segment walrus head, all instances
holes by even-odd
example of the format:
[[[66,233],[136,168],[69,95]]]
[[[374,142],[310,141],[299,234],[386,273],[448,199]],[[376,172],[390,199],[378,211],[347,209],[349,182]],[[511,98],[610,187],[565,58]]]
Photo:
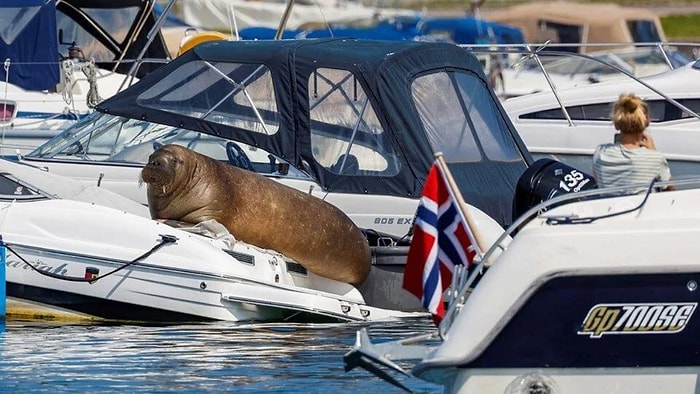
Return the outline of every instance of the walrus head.
[[[176,145],[166,145],[161,147],[149,156],[148,163],[142,170],[140,174],[140,182],[148,184],[150,192],[161,194],[166,194],[175,182],[180,168],[184,163],[183,156],[184,149]]]
[[[208,208],[212,200],[208,193],[215,193],[216,187],[211,188],[212,184],[207,181],[207,174],[212,172],[210,166],[217,161],[182,146],[170,144],[161,147],[150,155],[147,163],[140,172],[140,181],[147,184],[147,198],[149,210],[152,218],[157,219],[169,219],[195,223],[205,220],[216,218],[217,210]]]

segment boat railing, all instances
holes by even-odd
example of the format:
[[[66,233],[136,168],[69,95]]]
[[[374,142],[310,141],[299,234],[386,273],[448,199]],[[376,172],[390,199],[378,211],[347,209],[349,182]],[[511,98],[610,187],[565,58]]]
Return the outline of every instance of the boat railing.
[[[634,211],[642,207],[651,193],[657,193],[656,189],[662,189],[672,185],[677,189],[700,188],[700,177],[695,177],[662,182],[653,182],[648,185],[637,185],[594,189],[562,195],[542,202],[534,206],[517,218],[493,243],[472,269],[469,269],[463,265],[456,265],[453,273],[452,282],[446,293],[447,310],[439,326],[439,334],[442,339],[446,339],[450,328],[460,310],[481,277],[487,270],[496,257],[497,252],[504,252],[508,247],[510,241],[523,226],[537,218],[546,218],[550,224],[572,224],[589,223],[593,221]],[[583,218],[572,216],[547,216],[546,212],[552,208],[571,203],[606,197],[624,196],[638,195],[642,198],[638,206],[623,211],[611,213],[599,217]]]
[[[532,59],[536,62],[539,73],[541,72],[563,113],[570,127],[575,125],[565,105],[558,94],[559,90],[553,80],[542,59],[550,57],[559,58],[566,57],[577,58],[583,61],[593,61],[618,72],[650,90],[681,110],[700,120],[700,114],[695,112],[646,82],[642,76],[637,76],[617,65],[596,56],[596,52],[581,53],[565,49],[579,49],[583,47],[591,47],[597,49],[610,49],[624,47],[647,48],[657,49],[664,59],[670,71],[674,67],[668,55],[668,49],[682,47],[693,48],[693,52],[700,56],[700,43],[681,42],[629,43],[578,43],[574,44],[556,43],[547,42],[539,44],[526,43],[522,44],[461,44],[460,47],[465,48],[475,54],[496,55],[520,55],[519,60],[507,66],[516,69],[526,60]],[[488,73],[498,72],[505,67],[498,60],[499,65],[484,71]]]
[[[143,46],[139,54],[127,74],[127,76],[117,91],[121,91],[127,83],[131,83],[137,74],[139,67],[144,63],[144,55],[157,35],[166,20],[167,16],[177,0],[169,0],[163,7],[162,13],[158,17],[152,29],[147,33],[147,42]],[[155,2],[151,6],[151,11],[154,6]]]
[[[671,70],[675,68],[669,56],[668,51],[674,49],[685,48],[685,53],[691,53],[693,58],[700,58],[700,43],[696,42],[648,42],[626,43],[615,42],[599,43],[555,43],[549,40],[541,43],[522,43],[500,44],[493,43],[477,44],[458,44],[458,46],[476,53],[489,54],[518,54],[526,56],[544,55],[540,51],[547,50],[549,55],[565,56],[588,55],[592,57],[606,50],[620,50],[640,48],[649,48],[658,50]],[[593,48],[593,51],[587,50],[581,50],[584,48]]]
[[[113,64],[114,68],[100,68],[99,75],[95,70],[94,60],[67,58],[69,59],[57,59],[55,64],[61,75],[61,83],[56,86],[56,92],[62,94],[64,100],[68,106],[73,106],[73,85],[79,81],[86,81],[96,89],[99,88],[99,82],[111,76],[119,75],[123,76],[123,80],[116,92],[121,91],[135,83],[135,76],[142,65],[151,64],[166,64],[170,59],[151,58],[127,59],[100,62],[104,65],[109,65]],[[39,63],[15,61],[9,58],[3,61],[3,66],[5,70],[5,74],[9,75],[12,67],[25,66],[35,64],[46,64],[46,62]],[[112,71],[118,64],[133,64],[134,74],[122,74]],[[8,91],[10,86],[9,79],[0,82],[4,82],[4,86],[0,93],[0,97],[7,103],[8,95]],[[97,104],[94,97],[86,94],[88,100],[93,99],[93,102],[87,101],[87,106],[91,108]],[[12,119],[8,119],[0,118],[0,124],[7,123],[11,123]],[[79,76],[80,71],[84,72],[85,76]],[[75,113],[76,120],[80,114]],[[67,114],[59,114],[55,116],[63,116]],[[42,119],[39,124],[48,119]]]

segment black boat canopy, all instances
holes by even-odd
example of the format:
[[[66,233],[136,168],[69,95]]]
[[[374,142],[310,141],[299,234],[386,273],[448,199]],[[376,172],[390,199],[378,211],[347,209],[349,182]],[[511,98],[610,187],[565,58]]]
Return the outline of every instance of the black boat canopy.
[[[436,151],[442,153],[466,201],[487,213],[504,226],[510,223],[513,197],[517,181],[532,159],[488,83],[478,59],[466,50],[449,43],[339,39],[310,39],[304,40],[219,41],[202,44],[148,75],[135,85],[100,104],[98,111],[195,130],[246,143],[282,157],[314,177],[326,191],[378,194],[418,198]]]

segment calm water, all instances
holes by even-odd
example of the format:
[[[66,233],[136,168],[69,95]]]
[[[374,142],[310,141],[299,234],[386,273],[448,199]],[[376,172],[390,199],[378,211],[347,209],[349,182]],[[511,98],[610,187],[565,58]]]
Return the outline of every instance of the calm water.
[[[403,391],[359,369],[344,373],[342,357],[352,346],[357,328],[367,327],[374,342],[380,342],[428,332],[433,329],[430,319],[414,319],[397,322],[375,323],[369,325],[347,324],[245,324],[225,323],[161,326],[121,325],[67,325],[7,322],[4,331],[0,333],[0,392],[79,392],[83,393],[136,392],[202,392],[367,393],[402,393]],[[412,390],[424,393],[442,393],[441,387],[413,378],[399,378]]]

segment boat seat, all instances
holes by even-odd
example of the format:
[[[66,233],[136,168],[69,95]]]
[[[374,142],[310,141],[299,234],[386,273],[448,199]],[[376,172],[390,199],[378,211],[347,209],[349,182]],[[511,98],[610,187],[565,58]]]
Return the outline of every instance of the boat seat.
[[[360,172],[358,159],[354,155],[350,154],[341,154],[338,159],[337,162],[330,167],[330,171],[337,174],[357,174]]]

